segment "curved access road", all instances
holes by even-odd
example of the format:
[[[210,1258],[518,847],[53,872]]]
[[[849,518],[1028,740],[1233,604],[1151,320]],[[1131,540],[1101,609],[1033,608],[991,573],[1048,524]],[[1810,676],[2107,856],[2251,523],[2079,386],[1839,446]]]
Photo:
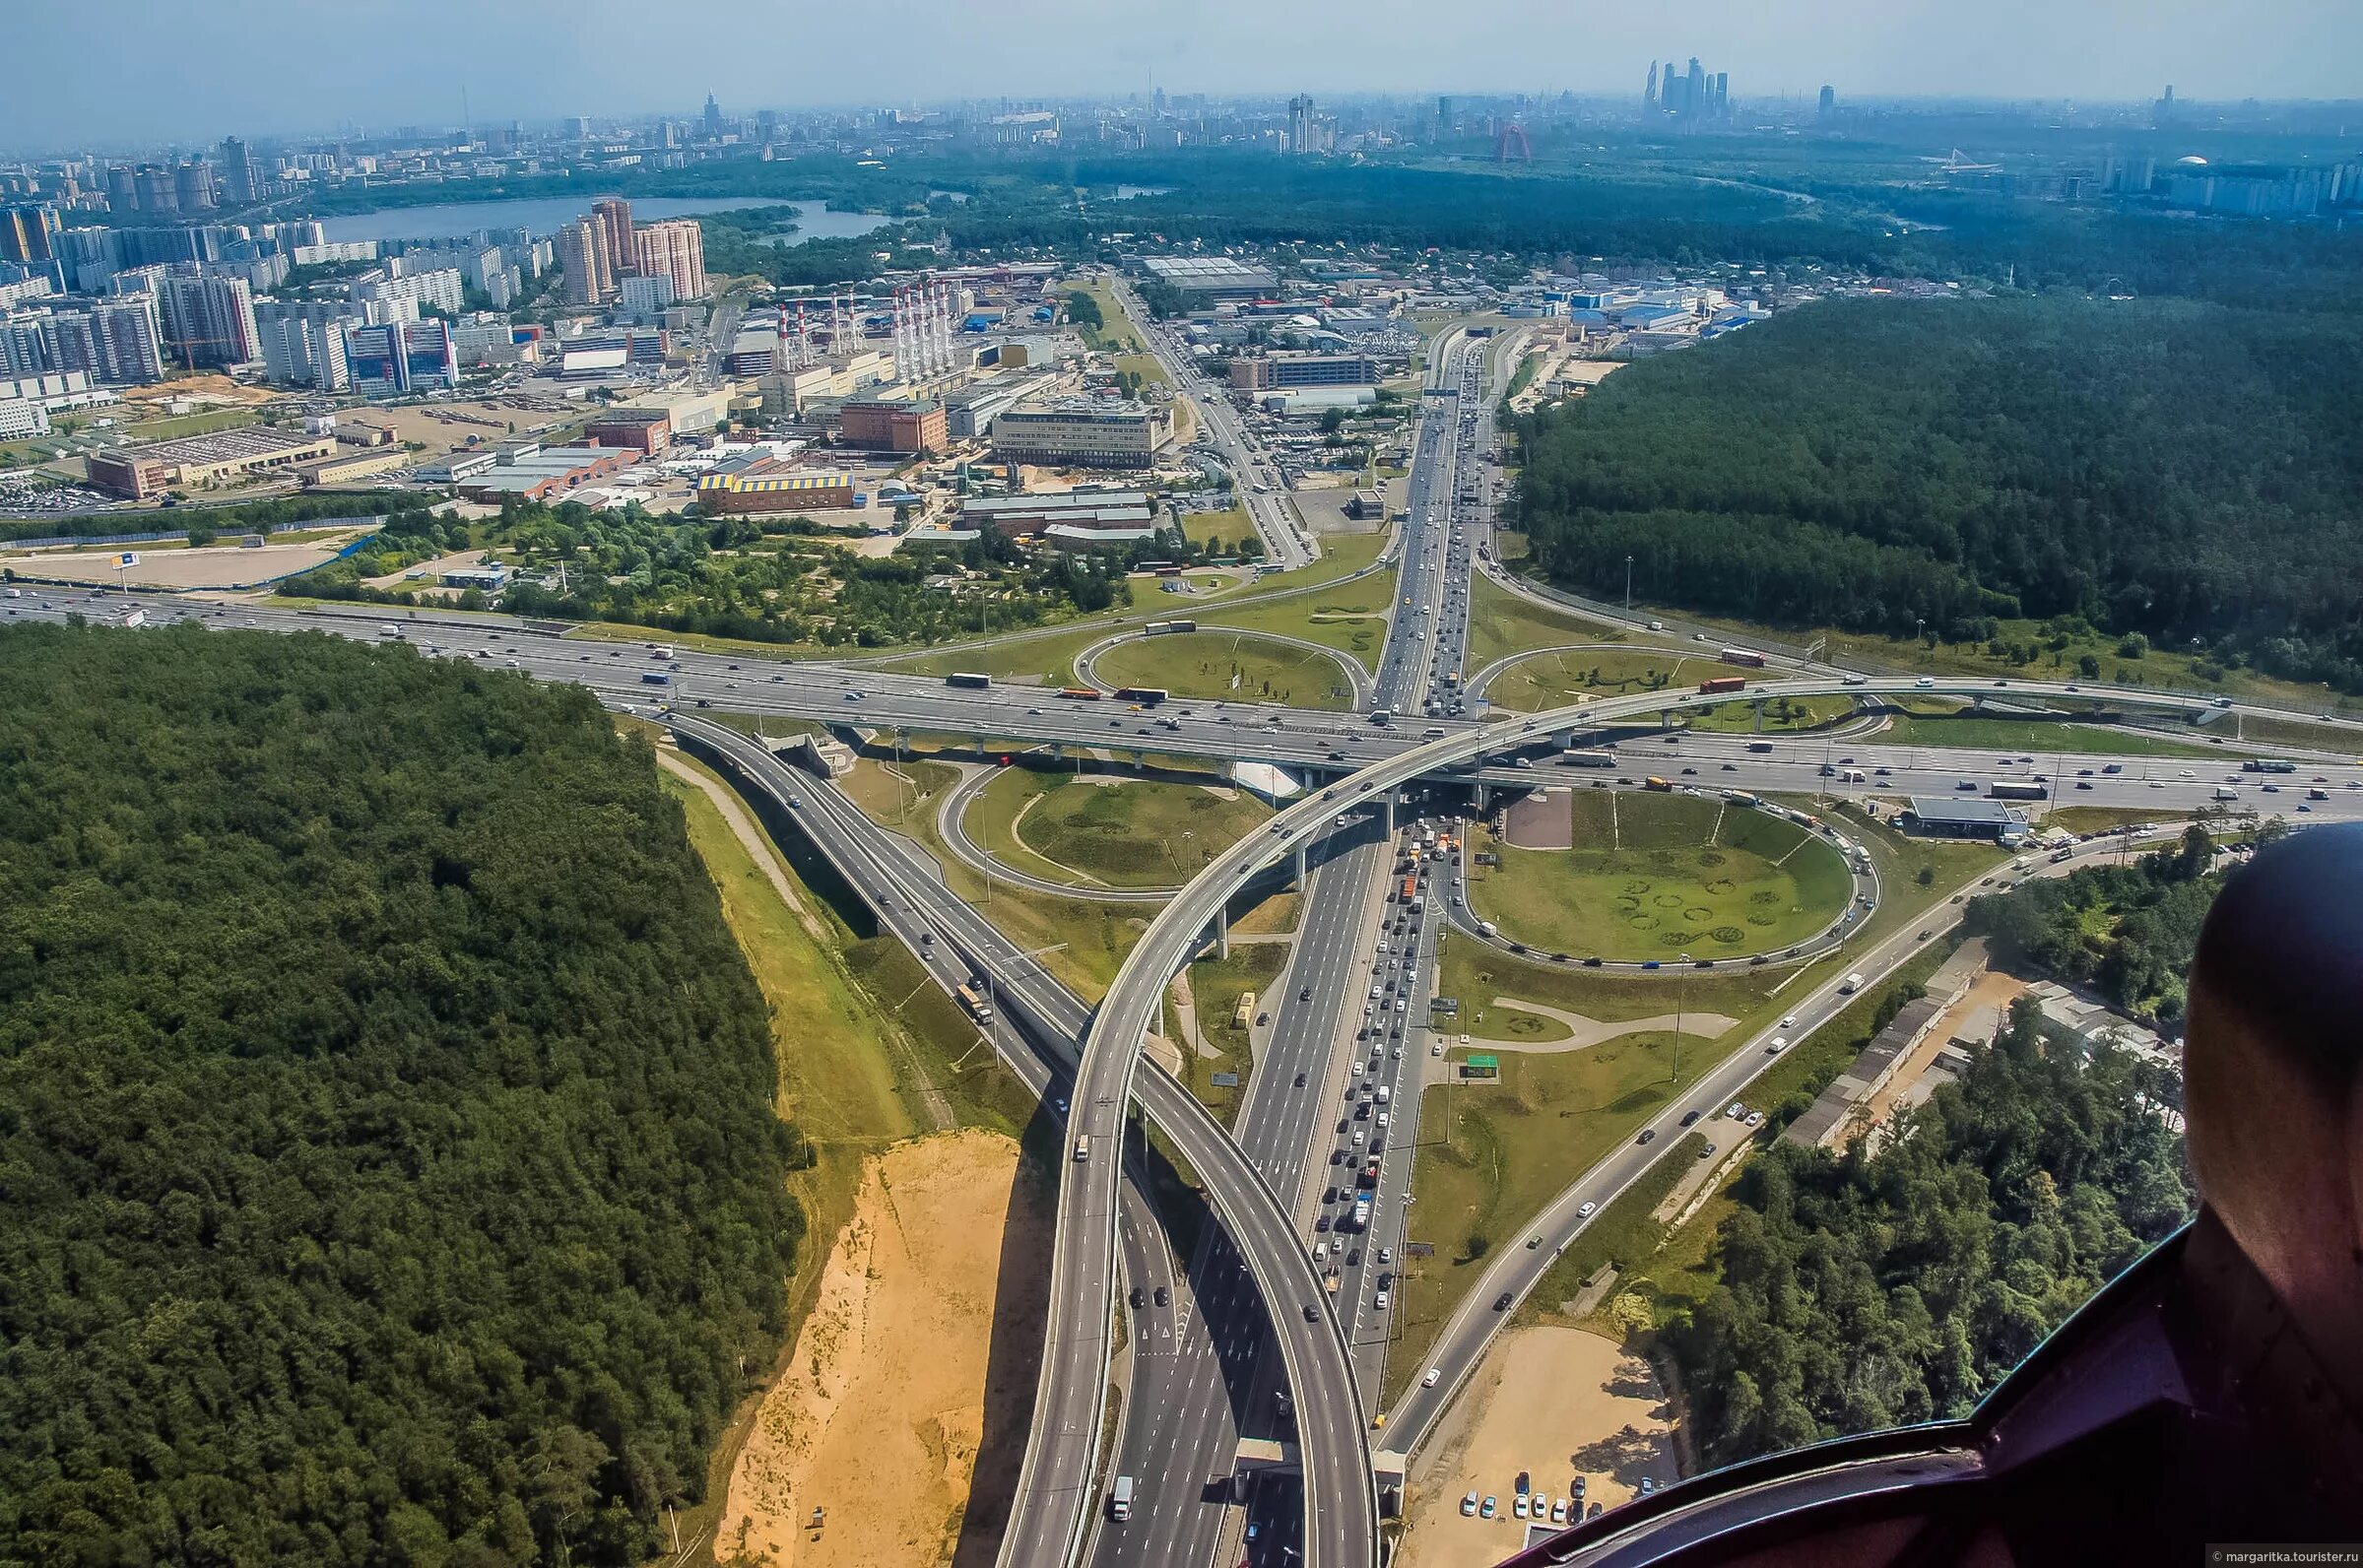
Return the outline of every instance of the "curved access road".
[[[1121,967],[1084,1039],[1075,1101],[1074,1130],[1116,1147],[1134,1087],[1143,1040],[1161,1007],[1165,987],[1228,899],[1250,879],[1330,829],[1341,809],[1418,778],[1524,743],[1535,732],[1714,701],[1692,693],[1659,693],[1578,705],[1438,739],[1387,757],[1280,814],[1268,828],[1226,851],[1161,912]],[[1103,1404],[1110,1348],[1105,1329],[1117,1273],[1117,1170],[1112,1162],[1068,1162],[1058,1205],[1052,1298],[1035,1425],[1001,1561],[1035,1568],[1067,1568],[1084,1533],[1098,1445],[1070,1437]],[[1242,1250],[1272,1311],[1297,1405],[1305,1492],[1304,1560],[1321,1568],[1376,1560],[1376,1504],[1359,1395],[1346,1370],[1337,1326],[1297,1238],[1283,1230],[1286,1259],[1242,1236]],[[1995,683],[1964,679],[1805,677],[1768,683],[1756,690],[1769,696],[1982,694]],[[2102,686],[2014,681],[2006,685],[2023,694],[2119,696],[2185,711],[2205,709],[2210,701]]]
[[[1152,636],[1227,634],[1241,639],[1271,642],[1332,661],[1345,674],[1349,689],[1351,706],[1357,710],[1370,706],[1373,679],[1360,661],[1337,649],[1306,638],[1202,621],[1188,633],[1122,632],[1099,640],[1077,654],[1073,663],[1078,680],[1107,692],[1116,688],[1097,677],[1094,666],[1098,657],[1119,644],[1150,640]],[[1225,697],[1198,699],[1253,702],[1252,698]]]
[[[966,770],[964,778],[939,803],[937,823],[939,835],[950,852],[982,876],[1034,891],[1064,898],[1115,903],[1161,902],[1181,890],[1179,886],[1137,888],[1114,888],[1096,884],[1060,882],[1019,871],[992,855],[968,833],[963,822],[968,805],[999,775],[999,768],[988,767]]]
[[[1882,890],[1875,871],[1848,859],[1837,832],[1824,821],[1808,825],[1801,821],[1797,824],[1847,865],[1850,879],[1846,905],[1823,929],[1785,947],[1756,953],[1718,954],[1708,961],[1713,969],[1784,967],[1812,961],[1840,946],[1874,915]],[[1694,969],[1672,955],[1658,960],[1607,959],[1594,954],[1554,952],[1484,928],[1467,898],[1467,850],[1465,844],[1454,851],[1455,881],[1445,905],[1450,924],[1470,940],[1509,955],[1616,973],[1677,975]],[[1726,809],[1755,810],[1733,798],[1742,792],[1683,787],[1677,793],[1725,800]],[[1767,806],[1768,810],[1797,818],[1782,808]],[[1626,789],[1623,793],[1642,794],[1648,792]]]
[[[1387,1412],[1386,1443],[1393,1454],[1412,1454],[1480,1363],[1485,1350],[1563,1251],[1592,1218],[1679,1144],[1686,1124],[1716,1143],[1749,1135],[1745,1128],[1722,1115],[1778,1057],[1775,1038],[1795,1042],[1852,1004],[1844,973],[1836,973],[1794,1003],[1787,1017],[1760,1030],[1660,1110],[1636,1133],[1564,1188],[1521,1232],[1526,1244],[1498,1248],[1427,1353],[1426,1369],[1400,1403]],[[1964,905],[1947,903],[1934,906],[1919,923],[1896,933],[1856,960],[1852,967],[1867,990],[1880,983],[1932,944],[1944,939],[1963,919]],[[2114,840],[2078,846],[2068,862],[2042,862],[2028,876],[2060,876],[2118,851]],[[1963,882],[1957,891],[1968,895],[1999,876],[1993,871]]]

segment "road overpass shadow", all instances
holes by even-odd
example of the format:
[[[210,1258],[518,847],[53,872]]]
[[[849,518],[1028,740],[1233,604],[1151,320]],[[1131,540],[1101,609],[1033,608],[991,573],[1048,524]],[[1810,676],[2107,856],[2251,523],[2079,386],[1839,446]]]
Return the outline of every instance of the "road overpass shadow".
[[[1064,1152],[1063,1127],[1046,1105],[1039,1105],[1021,1133],[1021,1154],[997,1266],[999,1282],[985,1379],[982,1426],[969,1494],[952,1560],[953,1568],[993,1568],[1010,1517],[1030,1432],[1041,1366],[1055,1226],[1058,1163]],[[1051,1092],[1068,1092],[1063,1079]]]

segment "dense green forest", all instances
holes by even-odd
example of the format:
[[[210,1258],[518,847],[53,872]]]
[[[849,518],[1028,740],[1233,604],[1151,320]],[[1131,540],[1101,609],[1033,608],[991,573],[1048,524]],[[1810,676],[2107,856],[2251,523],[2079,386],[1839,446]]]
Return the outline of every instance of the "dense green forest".
[[[1873,1153],[1833,1154],[1777,1141],[1747,1164],[1734,1193],[1739,1206],[1719,1234],[1721,1285],[1668,1338],[1683,1372],[1703,1459],[1715,1466],[1841,1435],[1962,1414],[2094,1291],[2186,1218],[2192,1205],[2178,1138],[2147,1104],[2153,1077],[2128,1054],[2045,1040],[2025,1006],[1956,1083],[1942,1087]]]
[[[2173,1028],[2183,1018],[2186,983],[2201,925],[2224,879],[2213,869],[2214,844],[2206,830],[2193,825],[2175,847],[2144,856],[2131,866],[2087,865],[2063,878],[2037,880],[2000,893],[1973,898],[1965,909],[1966,930],[1986,938],[1998,962],[2011,968],[2030,967],[2098,993],[2120,1012]],[[2262,836],[2275,836],[2275,822]]]
[[[1628,555],[1638,596],[1767,623],[1912,634],[1918,621],[1946,640],[1983,639],[1996,617],[2079,617],[2110,632],[2207,647],[2220,662],[2363,691],[2363,320],[2173,301],[2049,296],[1938,301],[1834,300],[1800,309],[1706,346],[1632,365],[1568,407],[1527,420],[1515,514],[1550,577],[1604,595],[1621,594]]]
[[[718,1427],[773,1355],[802,1219],[783,1190],[795,1139],[772,1113],[776,1069],[762,1002],[641,742],[623,743],[587,692],[317,635],[9,625],[0,642],[0,1562],[53,1564],[629,1564],[655,1548],[663,1504],[699,1495]]]

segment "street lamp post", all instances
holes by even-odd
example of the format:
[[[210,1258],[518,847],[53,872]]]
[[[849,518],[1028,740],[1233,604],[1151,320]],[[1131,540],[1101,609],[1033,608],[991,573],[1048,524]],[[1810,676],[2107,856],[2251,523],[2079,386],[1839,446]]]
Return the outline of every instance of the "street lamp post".
[[[1631,611],[1633,557],[1629,553],[1625,557],[1625,583],[1624,606],[1625,614],[1629,618]]]

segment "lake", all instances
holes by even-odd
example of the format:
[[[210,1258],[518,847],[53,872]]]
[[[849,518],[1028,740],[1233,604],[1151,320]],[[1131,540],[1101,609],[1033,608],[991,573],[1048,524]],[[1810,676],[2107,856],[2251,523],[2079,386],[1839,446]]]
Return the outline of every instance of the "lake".
[[[588,189],[582,197],[524,199],[448,203],[387,210],[320,220],[327,239],[333,242],[363,240],[423,240],[465,236],[484,229],[520,229],[545,236],[589,212],[590,201],[602,192]],[[792,202],[753,197],[708,199],[634,198],[632,206],[634,221],[653,221],[738,210],[786,206],[795,209],[800,229],[781,242],[794,244],[810,238],[842,238],[866,233],[889,222],[877,214],[830,212],[820,202]]]

